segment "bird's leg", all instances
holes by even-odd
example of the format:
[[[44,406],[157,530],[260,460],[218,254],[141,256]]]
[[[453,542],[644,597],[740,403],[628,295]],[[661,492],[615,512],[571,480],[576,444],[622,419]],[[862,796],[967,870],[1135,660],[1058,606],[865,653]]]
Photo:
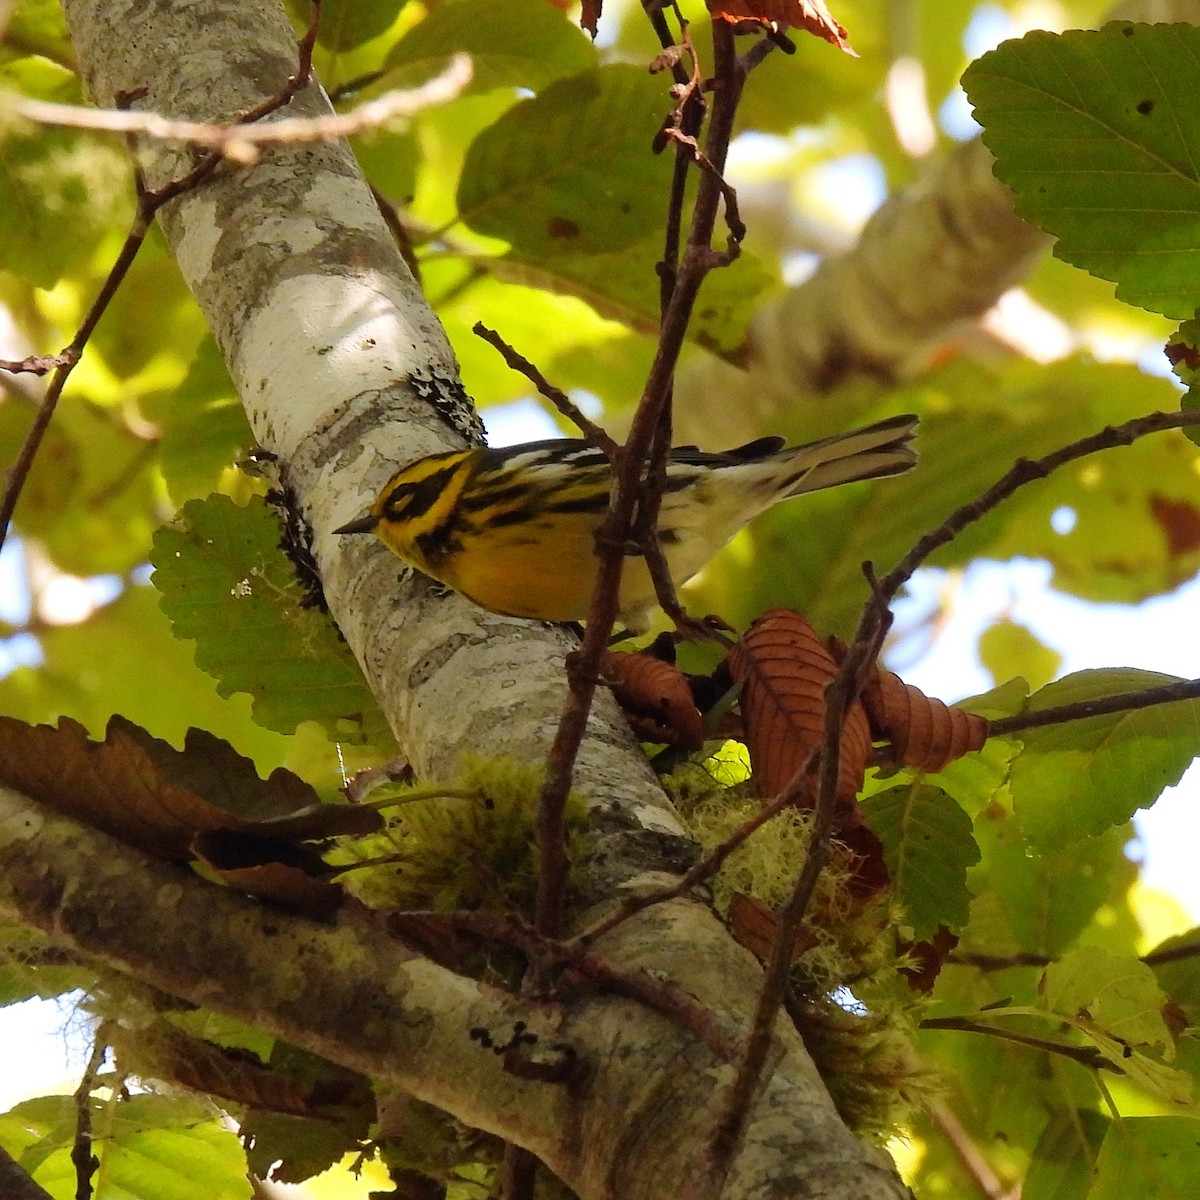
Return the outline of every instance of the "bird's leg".
[[[727,645],[731,642],[724,632],[733,630],[720,616],[712,615],[700,618],[690,616],[680,603],[656,529],[641,530],[641,549],[653,582],[658,603],[673,623],[682,640],[708,640]]]

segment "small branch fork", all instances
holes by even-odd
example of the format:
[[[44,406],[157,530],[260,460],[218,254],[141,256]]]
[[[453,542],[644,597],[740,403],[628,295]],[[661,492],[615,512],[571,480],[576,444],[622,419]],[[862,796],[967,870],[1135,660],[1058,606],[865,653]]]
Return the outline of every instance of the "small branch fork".
[[[70,344],[56,356],[31,358],[20,362],[0,362],[0,369],[15,373],[45,374],[49,368],[53,376],[14,465],[6,473],[4,493],[0,501],[0,548],[5,542],[17,502],[66,383],[97,325],[129,271],[157,213],[168,202],[201,185],[211,177],[222,161],[220,154],[208,153],[189,172],[157,189],[149,189],[134,152],[136,207],[131,227],[113,265]],[[312,54],[319,24],[319,0],[313,0],[309,25],[299,47],[297,70],[278,92],[241,116],[238,123],[252,123],[287,105],[312,78]],[[118,98],[118,103],[125,108],[145,94],[136,92]],[[131,152],[137,151],[130,134]]]
[[[621,569],[638,510],[645,506],[651,522],[656,515],[655,489],[660,498],[669,441],[669,407],[673,375],[699,288],[708,271],[728,260],[710,247],[723,192],[716,172],[723,170],[742,82],[733,48],[733,35],[721,21],[713,26],[715,74],[722,84],[715,94],[705,151],[715,170],[701,174],[686,248],[669,292],[661,325],[659,346],[626,444],[617,451],[609,513],[597,536],[599,570],[583,643],[568,669],[570,690],[547,763],[547,774],[534,820],[540,865],[534,925],[544,937],[559,938],[564,930],[567,868],[564,808],[600,672],[600,665],[617,613]],[[660,481],[648,499],[643,485],[644,465],[652,460],[656,439],[662,465],[656,473],[652,465],[650,479]]]
[[[136,205],[129,232],[104,282],[69,345],[56,355],[37,355],[16,361],[0,360],[0,371],[52,376],[16,461],[6,473],[0,505],[0,548],[6,538],[17,503],[65,385],[100,320],[132,266],[158,211],[167,203],[207,182],[225,158],[244,165],[257,160],[263,146],[333,140],[460,95],[472,75],[468,56],[456,55],[442,73],[417,89],[389,93],[346,114],[308,118],[287,118],[264,125],[256,123],[287,106],[312,79],[312,59],[320,17],[320,0],[312,0],[308,27],[299,44],[296,70],[278,91],[229,124],[175,121],[153,113],[133,112],[129,106],[145,94],[137,91],[118,98],[117,110],[96,110],[23,99],[16,106],[19,113],[40,123],[124,132],[134,158]],[[190,171],[157,189],[149,189],[137,161],[135,139],[140,136],[185,140],[208,150]]]

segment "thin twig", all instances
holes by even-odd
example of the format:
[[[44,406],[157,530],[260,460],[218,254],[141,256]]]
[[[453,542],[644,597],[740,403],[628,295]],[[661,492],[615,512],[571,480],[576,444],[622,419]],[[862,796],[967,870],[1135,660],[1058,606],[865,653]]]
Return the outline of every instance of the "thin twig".
[[[92,1151],[91,1105],[93,1091],[97,1085],[97,1078],[103,1066],[109,1047],[105,1027],[102,1023],[95,1031],[91,1054],[74,1097],[76,1116],[76,1129],[70,1157],[75,1170],[76,1182],[75,1200],[89,1200],[93,1193],[92,1178],[100,1164]]]
[[[1200,424],[1200,411],[1183,412],[1157,412],[1133,419],[1117,426],[1110,426],[1035,460],[1019,459],[1007,473],[977,499],[957,509],[936,528],[923,536],[895,568],[880,580],[878,592],[868,603],[877,607],[889,605],[901,588],[930,555],[951,541],[970,525],[989,513],[1023,486],[1046,477],[1063,465],[1096,452],[1130,444],[1141,437],[1158,432]]]
[[[723,1185],[772,1045],[774,1023],[783,1004],[797,934],[828,857],[830,843],[835,827],[842,729],[846,712],[861,690],[865,668],[875,661],[884,631],[856,639],[825,692],[824,728],[818,764],[818,786],[805,860],[788,900],[781,910],[750,1028],[734,1079],[723,1098],[720,1116],[714,1126],[702,1166],[708,1187],[715,1195]],[[808,764],[795,775],[787,792],[800,791]]]
[[[545,974],[566,967],[580,977],[640,1003],[664,1016],[687,1031],[722,1061],[732,1061],[739,1051],[739,1040],[718,1015],[677,984],[640,968],[631,968],[575,943],[549,939],[541,935],[534,926],[512,914],[501,916],[480,911],[461,911],[449,913],[407,914],[403,916],[426,919],[432,924],[444,923],[451,929],[516,947]]]
[[[631,917],[647,908],[688,894],[693,888],[715,875],[729,855],[744,843],[748,837],[794,802],[790,790],[766,804],[723,842],[692,866],[675,884],[634,896],[626,896],[612,912],[583,931],[568,943],[584,947],[589,946]],[[802,776],[807,770],[807,761],[797,774]]]
[[[956,1116],[942,1105],[934,1105],[930,1112],[930,1119],[942,1134],[985,1200],[1006,1200],[1008,1192],[978,1146],[959,1122]]]
[[[1087,700],[1040,710],[1029,711],[990,721],[988,727],[988,736],[1001,736],[1034,728],[1176,702],[1200,697],[1200,679],[1191,679],[1144,689]]]
[[[510,1142],[505,1144],[502,1172],[501,1200],[534,1200],[536,1180],[537,1158],[529,1151],[514,1143]]]
[[[569,692],[547,761],[547,772],[537,808],[535,828],[539,857],[539,874],[535,918],[537,927],[545,936],[560,937],[564,924],[567,871],[564,808],[600,672],[600,665],[617,612],[619,586],[626,548],[638,503],[643,502],[642,471],[669,398],[676,365],[701,283],[716,261],[710,244],[722,195],[711,174],[701,174],[687,246],[662,324],[658,348],[627,440],[615,465],[609,512],[596,536],[598,568],[583,645],[568,667]],[[711,160],[723,170],[733,126],[733,113],[741,88],[733,83],[717,95],[706,150]],[[732,34],[719,21],[714,24],[714,44],[728,40],[728,51],[722,49],[717,72],[733,70]]]
[[[128,234],[109,272],[70,344],[57,355],[52,377],[14,465],[6,472],[0,506],[0,549],[8,536],[14,510],[69,376],[80,359],[98,323],[130,270],[157,212],[168,202],[199,186],[215,172],[222,160],[218,154],[207,154],[188,172],[155,190],[147,189],[141,167],[134,155],[133,166],[137,204]],[[240,122],[253,122],[288,104],[311,79],[312,56],[319,20],[319,1],[313,0],[309,26],[299,46],[297,69],[278,92],[239,117]],[[41,373],[37,368],[51,359],[29,359],[17,367]],[[118,104],[133,101],[137,94],[118,96]]]
[[[477,321],[471,331],[495,348],[501,355],[507,365],[530,381],[542,396],[548,400],[569,420],[574,423],[584,436],[612,462],[616,460],[620,446],[602,427],[593,422],[580,410],[563,390],[550,383],[533,363],[518,352],[501,335]]]
[[[13,109],[25,118],[44,125],[136,134],[147,138],[187,142],[243,165],[257,162],[263,146],[332,141],[379,127],[396,118],[410,117],[430,107],[456,99],[470,82],[473,69],[469,55],[455,54],[442,72],[418,88],[393,90],[346,113],[286,118],[249,127],[241,121],[229,124],[180,120],[158,114],[116,109],[94,109],[30,99],[17,100]]]
[[[1109,1060],[1096,1048],[1078,1046],[981,1023],[965,1017],[926,1018],[919,1023],[919,1028],[949,1030],[979,1034],[1014,1043],[1068,1059],[1092,1070],[1107,1070],[1120,1074],[1124,1073],[1119,1066]]]

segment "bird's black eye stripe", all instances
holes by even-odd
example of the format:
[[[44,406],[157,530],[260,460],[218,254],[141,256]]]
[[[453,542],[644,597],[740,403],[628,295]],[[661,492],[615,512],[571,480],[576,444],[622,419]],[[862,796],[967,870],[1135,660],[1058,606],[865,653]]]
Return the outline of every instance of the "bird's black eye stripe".
[[[388,496],[384,505],[384,517],[390,520],[412,520],[427,513],[443,494],[456,468],[452,466],[442,469],[416,482],[403,482],[397,485]]]

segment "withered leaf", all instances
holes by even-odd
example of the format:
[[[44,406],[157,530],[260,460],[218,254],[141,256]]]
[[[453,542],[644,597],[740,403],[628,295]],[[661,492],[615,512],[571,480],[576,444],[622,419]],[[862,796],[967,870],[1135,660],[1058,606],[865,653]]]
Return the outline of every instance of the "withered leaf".
[[[648,654],[610,650],[606,652],[601,665],[601,677],[607,682],[635,732],[644,741],[662,742],[689,750],[701,749],[704,739],[702,719],[685,675],[672,665]]]
[[[929,696],[885,669],[877,668],[868,679],[861,697],[873,731],[880,737],[890,741],[894,758],[899,763],[930,772],[938,771],[967,752],[980,749],[988,738],[989,722],[981,716],[948,706],[940,700]]]
[[[159,859],[186,861],[194,834],[215,829],[264,830],[282,839],[295,840],[379,829],[382,818],[370,810],[321,803],[315,792],[294,774],[279,768],[265,781],[259,778],[253,764],[220,739],[202,731],[190,730],[181,752],[117,715],[109,721],[104,742],[91,741],[84,726],[64,716],[56,726],[34,725],[0,716],[0,781],[65,814],[101,830]]]
[[[781,29],[793,28],[802,29],[834,45],[848,54],[858,57],[848,42],[846,29],[832,15],[823,0],[707,0],[708,7],[713,16],[731,22],[747,20]]]
[[[825,715],[825,689],[835,676],[838,667],[829,651],[803,616],[779,608],[761,616],[731,651],[726,664],[732,677],[743,684],[740,700],[746,741],[760,795],[779,795],[823,741]],[[839,801],[848,805],[861,787],[871,743],[866,714],[857,701],[847,711],[841,739],[838,793]],[[811,785],[798,802],[810,807],[815,799]]]

